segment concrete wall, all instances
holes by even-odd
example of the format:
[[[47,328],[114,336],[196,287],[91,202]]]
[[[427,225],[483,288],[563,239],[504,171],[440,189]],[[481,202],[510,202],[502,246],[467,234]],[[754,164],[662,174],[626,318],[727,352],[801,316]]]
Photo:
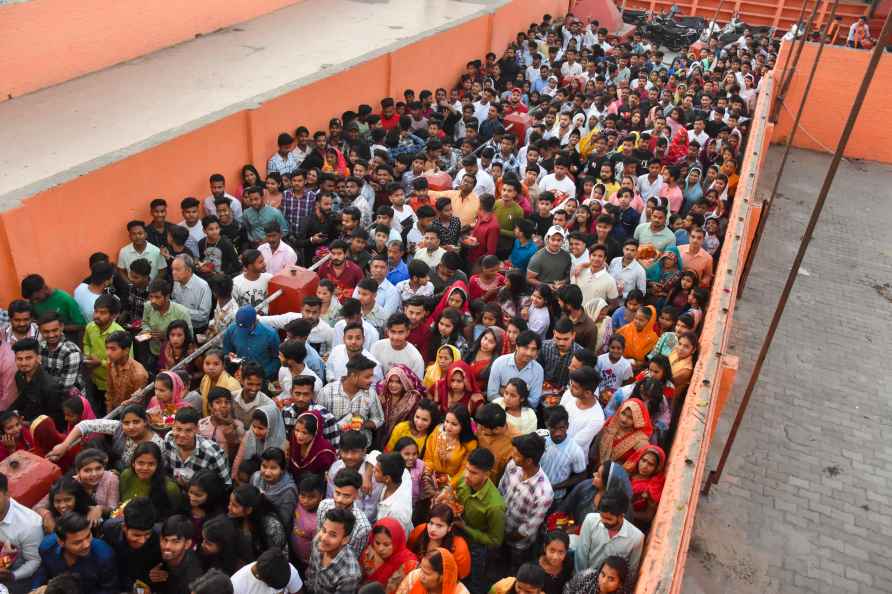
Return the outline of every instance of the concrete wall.
[[[191,0],[180,2],[157,0],[28,0],[0,6],[0,33],[3,50],[0,54],[0,101],[15,97],[89,73],[191,39],[198,34],[203,34],[247,20],[295,3],[300,0]]]
[[[699,345],[699,355],[669,458],[666,482],[659,507],[649,534],[635,594],[681,593],[683,575],[702,483],[707,473],[706,462],[714,430],[733,386],[738,366],[737,358],[725,354],[731,330],[740,275],[750,247],[758,219],[755,192],[772,133],[768,115],[774,84],[770,74],[769,79],[759,98],[753,117],[753,129],[741,164],[740,181],[730,216],[728,229],[717,266],[709,307],[706,313]]]
[[[799,148],[827,152],[835,150],[870,57],[869,51],[837,46],[825,46],[793,144]],[[888,124],[892,119],[892,106],[888,99],[892,91],[892,55],[883,53],[845,152],[845,156],[889,163],[892,159],[892,127]],[[817,44],[807,43],[803,48],[801,57],[784,99],[784,106],[778,112],[778,120],[774,129],[772,142],[785,143],[791,131],[817,50]],[[783,64],[792,44],[784,43],[777,64]]]
[[[495,12],[477,17],[436,35],[412,43],[264,103],[256,109],[239,112],[177,138],[25,199],[21,207],[0,213],[0,305],[20,296],[20,280],[29,273],[42,273],[49,284],[69,291],[85,276],[89,254],[103,250],[114,258],[127,240],[125,223],[132,218],[148,219],[148,202],[155,197],[165,197],[170,205],[169,218],[178,223],[179,201],[185,196],[205,197],[208,193],[208,176],[216,171],[225,174],[231,193],[237,189],[239,171],[245,163],[254,163],[263,172],[268,157],[276,151],[276,134],[303,124],[311,130],[325,128],[329,119],[361,103],[376,105],[383,96],[401,96],[404,88],[453,87],[469,59],[480,58],[489,50],[500,53],[517,32],[547,12],[557,15],[566,13],[567,0],[514,0]]]

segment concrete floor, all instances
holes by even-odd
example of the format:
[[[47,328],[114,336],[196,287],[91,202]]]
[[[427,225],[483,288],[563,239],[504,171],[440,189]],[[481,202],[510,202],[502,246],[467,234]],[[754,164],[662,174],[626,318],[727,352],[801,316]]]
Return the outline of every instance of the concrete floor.
[[[164,141],[365,60],[385,50],[404,45],[502,5],[506,0],[307,0],[253,20],[0,104],[0,210],[14,206],[21,198]]]
[[[843,161],[836,179],[720,483],[700,502],[682,591],[687,594],[732,592],[736,594],[867,593],[892,592],[892,439],[892,374],[889,363],[892,340],[892,213],[888,202],[892,165]],[[743,297],[737,302],[730,351],[742,360],[734,391],[712,446],[710,468],[714,468],[765,332],[830,160],[828,155],[793,150]],[[769,193],[783,150],[776,146],[768,158],[760,189]]]

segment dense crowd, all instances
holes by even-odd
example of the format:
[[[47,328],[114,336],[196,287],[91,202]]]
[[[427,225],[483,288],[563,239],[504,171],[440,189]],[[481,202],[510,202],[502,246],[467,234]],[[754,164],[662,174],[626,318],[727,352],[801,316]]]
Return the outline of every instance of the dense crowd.
[[[739,161],[760,81],[774,63],[776,46],[747,34],[723,49],[714,41],[699,52],[670,58],[638,34],[620,41],[571,16],[561,22],[548,17],[518,35],[504,54],[470,62],[455,88],[413,91],[331,118],[328,130],[283,132],[265,170],[245,164],[237,180],[210,175],[210,196],[179,201],[179,217],[164,198],[150,200],[147,219],[128,222],[129,241],[114,259],[94,253],[87,277],[70,294],[32,273],[0,321],[0,591],[74,594],[158,593],[461,594],[588,594],[632,591],[662,491],[667,459],[697,356],[699,334],[738,176]],[[270,315],[266,301],[270,278],[316,262],[319,283],[297,311]],[[44,465],[18,473],[27,457],[42,456],[63,470],[39,502],[25,506],[10,494],[40,480]],[[195,348],[211,339],[217,344],[194,357]]]

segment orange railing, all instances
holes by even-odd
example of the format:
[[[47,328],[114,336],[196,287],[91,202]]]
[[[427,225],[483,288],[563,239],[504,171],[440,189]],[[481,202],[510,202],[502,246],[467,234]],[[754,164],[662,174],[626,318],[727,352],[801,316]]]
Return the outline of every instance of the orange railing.
[[[649,536],[635,594],[677,593],[681,591],[683,575],[710,444],[717,423],[734,382],[738,359],[725,353],[730,334],[740,276],[755,230],[760,209],[756,199],[756,189],[772,133],[768,118],[775,80],[772,72],[767,78],[758,99],[748,142],[741,168],[740,179],[716,272],[710,304],[705,317],[700,343],[700,352],[669,458],[666,483],[658,510]]]

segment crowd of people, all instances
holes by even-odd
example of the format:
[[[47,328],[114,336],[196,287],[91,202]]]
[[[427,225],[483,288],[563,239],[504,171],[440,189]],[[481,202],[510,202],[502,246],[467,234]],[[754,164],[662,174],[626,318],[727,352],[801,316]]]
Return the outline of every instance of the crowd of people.
[[[246,164],[235,181],[213,173],[208,197],[147,203],[147,219],[127,222],[128,241],[115,257],[94,253],[87,277],[69,293],[30,273],[0,322],[0,591],[58,593],[307,594],[543,594],[631,592],[663,489],[667,459],[697,356],[699,336],[760,80],[774,65],[776,46],[745,33],[736,43],[670,59],[640,34],[618,41],[595,23],[545,16],[498,56],[471,61],[455,88],[413,91],[332,118],[327,130],[283,132],[265,170]],[[319,283],[297,311],[271,315],[266,302],[271,277],[315,262]],[[7,461],[24,455],[46,457],[63,471],[36,505],[24,505],[12,497],[21,478]]]

